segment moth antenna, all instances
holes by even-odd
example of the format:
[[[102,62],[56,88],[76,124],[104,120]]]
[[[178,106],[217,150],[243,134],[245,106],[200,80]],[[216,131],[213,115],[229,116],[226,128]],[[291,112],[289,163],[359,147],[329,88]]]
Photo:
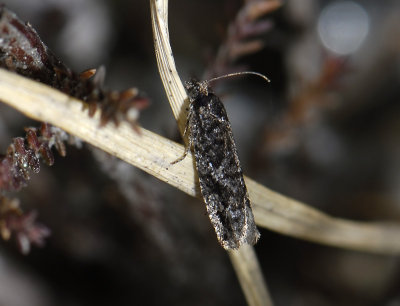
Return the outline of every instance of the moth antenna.
[[[250,74],[258,76],[262,78],[268,82],[269,83],[270,81],[266,76],[260,73],[251,71],[242,71],[244,72],[239,72],[231,73],[221,76],[210,79],[205,82],[208,83],[209,83],[220,79],[234,76],[238,76],[246,74]]]

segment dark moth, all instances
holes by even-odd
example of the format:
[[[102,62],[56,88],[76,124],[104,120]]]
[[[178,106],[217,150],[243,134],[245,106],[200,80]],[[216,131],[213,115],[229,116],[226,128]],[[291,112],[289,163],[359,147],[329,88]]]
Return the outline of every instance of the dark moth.
[[[219,98],[214,94],[206,81],[201,82],[193,79],[185,83],[190,103],[186,130],[189,142],[184,157],[189,149],[193,146],[201,191],[209,217],[217,235],[218,240],[225,249],[237,249],[244,243],[254,245],[260,236],[256,227],[244,179],[230,125],[225,108]]]

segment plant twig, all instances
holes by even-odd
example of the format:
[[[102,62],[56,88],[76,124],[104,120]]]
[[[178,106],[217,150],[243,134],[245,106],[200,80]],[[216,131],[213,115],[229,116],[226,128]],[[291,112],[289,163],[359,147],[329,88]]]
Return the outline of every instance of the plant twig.
[[[175,66],[172,49],[169,42],[168,21],[168,0],[160,1],[150,0],[155,50],[159,72],[171,106],[182,135],[186,122],[186,111],[184,107],[187,96]],[[229,252],[232,264],[236,272],[247,301],[249,305],[273,305],[272,301],[269,296],[267,286],[265,282],[253,246],[246,246],[234,251]],[[193,171],[193,160],[191,160],[191,167]],[[195,184],[199,180],[195,177]]]
[[[228,251],[232,263],[241,286],[249,305],[257,305],[272,306],[273,304],[260,267],[253,247],[244,243],[238,251]]]
[[[169,164],[182,154],[184,150],[183,146],[143,128],[140,128],[140,133],[135,132],[129,124],[122,123],[118,128],[110,124],[102,128],[99,127],[99,116],[90,117],[83,111],[81,102],[50,87],[10,72],[0,68],[0,97],[1,101],[20,111],[27,116],[36,120],[53,124],[91,144],[141,169],[192,196],[200,197],[196,175],[193,166],[193,157],[191,153],[181,162],[173,165]],[[385,254],[400,254],[400,225],[392,223],[373,222],[358,222],[332,217],[300,202],[277,193],[261,185],[249,178],[245,178],[256,221],[258,225],[283,234],[328,245],[366,252]]]

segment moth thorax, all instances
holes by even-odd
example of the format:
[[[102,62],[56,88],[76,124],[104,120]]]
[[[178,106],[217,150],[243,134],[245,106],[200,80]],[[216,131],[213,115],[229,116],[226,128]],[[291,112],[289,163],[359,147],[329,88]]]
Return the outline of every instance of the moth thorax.
[[[206,81],[201,81],[203,82],[199,82],[198,86],[199,90],[199,93],[204,95],[208,96],[208,91],[209,93],[208,86],[208,82]]]

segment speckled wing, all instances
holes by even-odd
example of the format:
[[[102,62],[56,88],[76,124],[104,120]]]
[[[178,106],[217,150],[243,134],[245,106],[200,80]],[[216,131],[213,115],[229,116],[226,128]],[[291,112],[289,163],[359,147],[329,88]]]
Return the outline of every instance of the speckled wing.
[[[260,235],[256,227],[243,175],[232,134],[231,127],[224,107],[220,99],[208,89],[205,93],[195,87],[202,83],[193,83],[187,86],[189,96],[191,101],[189,118],[189,136],[194,148],[194,152],[201,190],[211,222],[215,229],[219,241],[225,249],[237,249],[244,243],[252,245],[256,243]]]

